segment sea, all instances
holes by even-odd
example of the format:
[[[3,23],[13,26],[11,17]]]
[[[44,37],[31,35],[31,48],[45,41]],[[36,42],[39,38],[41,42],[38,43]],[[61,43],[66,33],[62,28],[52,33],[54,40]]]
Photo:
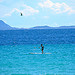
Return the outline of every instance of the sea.
[[[75,29],[27,29],[25,30],[0,30],[0,75],[75,75]],[[44,48],[44,52],[42,55],[41,46],[40,48],[41,44],[43,44]],[[49,54],[44,54],[46,53],[51,53]],[[32,53],[34,54],[29,54]]]

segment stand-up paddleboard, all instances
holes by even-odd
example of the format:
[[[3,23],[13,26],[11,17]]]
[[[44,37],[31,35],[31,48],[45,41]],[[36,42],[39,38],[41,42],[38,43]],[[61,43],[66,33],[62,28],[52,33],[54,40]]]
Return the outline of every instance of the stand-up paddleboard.
[[[28,53],[31,54],[43,54],[41,53]],[[45,54],[52,54],[50,53],[42,53]]]

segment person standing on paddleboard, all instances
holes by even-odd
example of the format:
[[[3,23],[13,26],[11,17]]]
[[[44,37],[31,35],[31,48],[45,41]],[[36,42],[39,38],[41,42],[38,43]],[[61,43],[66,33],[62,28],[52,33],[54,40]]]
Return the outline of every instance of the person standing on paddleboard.
[[[43,53],[44,47],[41,43],[41,49],[42,47],[41,51],[42,49],[42,55]]]

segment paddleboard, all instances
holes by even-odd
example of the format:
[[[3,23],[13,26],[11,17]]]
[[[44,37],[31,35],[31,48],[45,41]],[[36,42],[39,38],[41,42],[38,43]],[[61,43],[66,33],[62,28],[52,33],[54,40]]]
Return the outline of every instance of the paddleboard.
[[[28,53],[31,54],[43,54],[41,53]],[[52,54],[50,53],[42,53],[45,54]]]

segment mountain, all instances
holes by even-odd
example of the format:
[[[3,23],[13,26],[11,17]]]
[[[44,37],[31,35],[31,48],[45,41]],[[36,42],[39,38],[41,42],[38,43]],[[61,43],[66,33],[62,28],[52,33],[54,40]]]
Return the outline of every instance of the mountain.
[[[59,26],[61,27],[57,27],[60,29],[75,29],[75,26]]]
[[[30,28],[31,29],[50,29],[54,27],[44,26],[38,26]]]
[[[28,28],[31,29],[75,29],[75,26],[65,26],[55,27],[43,26],[35,26],[37,27]],[[0,30],[20,30],[18,29],[22,30],[26,28],[18,28],[12,27],[7,24],[1,20],[0,21]]]
[[[75,29],[75,26],[65,26],[55,27],[43,26],[35,26],[37,27],[33,27],[29,29]]]
[[[0,30],[14,30],[18,28],[12,27],[10,26],[1,20],[0,21]]]

